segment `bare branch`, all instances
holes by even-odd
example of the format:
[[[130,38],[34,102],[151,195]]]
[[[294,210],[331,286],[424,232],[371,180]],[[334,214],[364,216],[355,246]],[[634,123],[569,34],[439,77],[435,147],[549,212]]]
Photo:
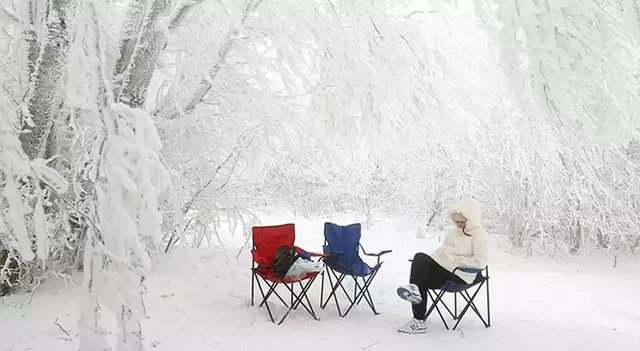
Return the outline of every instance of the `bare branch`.
[[[250,140],[243,145],[248,137],[249,134],[261,126],[261,123],[242,132],[238,137],[236,141],[236,144],[227,156],[216,168],[209,180],[192,195],[191,199],[184,204],[182,208],[182,216],[186,215],[192,207],[195,201],[214,181],[220,170],[229,162],[234,158],[239,158],[242,153],[254,140]],[[167,253],[171,247],[177,243],[180,239],[176,230],[174,230],[169,240],[165,249],[165,253]],[[184,232],[190,225],[191,221],[189,221],[181,232]],[[221,188],[225,186],[228,180],[222,184]]]
[[[19,24],[21,22],[19,18],[14,14],[12,13],[1,4],[0,5],[0,14],[4,15],[4,16],[15,24]]]
[[[170,119],[175,118],[182,114],[187,114],[193,111],[197,105],[203,102],[207,94],[213,86],[213,84],[218,74],[226,62],[227,57],[236,41],[239,30],[239,28],[233,28],[228,31],[226,36],[222,43],[217,55],[217,59],[213,66],[209,71],[206,78],[202,79],[197,89],[185,106],[181,113],[174,106],[165,116]],[[240,22],[240,26],[244,25],[248,17],[250,12],[256,10],[256,0],[247,0],[245,4]],[[153,112],[153,115],[159,115],[161,111],[165,106],[161,106]]]
[[[54,322],[55,325],[59,327],[59,329],[63,331],[67,336],[71,336],[58,322],[58,318],[56,318],[56,320]]]
[[[201,4],[206,0],[194,0],[182,5],[176,12],[176,14],[172,16],[171,20],[169,22],[169,31],[173,31],[177,28],[192,9]]]

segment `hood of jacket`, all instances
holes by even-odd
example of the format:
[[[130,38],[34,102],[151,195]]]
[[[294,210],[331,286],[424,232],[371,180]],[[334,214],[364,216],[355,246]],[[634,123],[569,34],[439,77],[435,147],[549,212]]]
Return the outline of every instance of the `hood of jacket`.
[[[449,215],[452,221],[455,213],[459,213],[467,218],[467,224],[464,231],[468,234],[474,234],[473,231],[482,227],[482,221],[481,206],[475,199],[467,198],[460,201],[454,205],[449,209]]]

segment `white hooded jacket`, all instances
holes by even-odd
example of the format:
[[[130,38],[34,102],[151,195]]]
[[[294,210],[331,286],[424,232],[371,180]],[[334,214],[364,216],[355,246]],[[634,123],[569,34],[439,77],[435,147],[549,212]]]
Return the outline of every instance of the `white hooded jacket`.
[[[488,263],[488,236],[481,224],[481,212],[480,205],[474,199],[464,199],[456,204],[449,210],[449,214],[452,219],[455,213],[461,214],[468,219],[464,231],[456,226],[449,227],[444,241],[443,245],[434,252],[431,256],[440,266],[452,272],[457,267],[484,269]],[[468,283],[472,283],[476,277],[476,273],[469,273],[458,270],[455,274]]]

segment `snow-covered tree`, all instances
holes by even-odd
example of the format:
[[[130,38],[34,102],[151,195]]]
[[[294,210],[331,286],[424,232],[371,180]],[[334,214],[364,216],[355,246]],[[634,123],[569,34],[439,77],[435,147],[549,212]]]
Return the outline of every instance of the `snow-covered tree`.
[[[82,123],[92,132],[91,141],[80,163],[81,169],[80,176],[90,181],[92,185],[92,206],[88,207],[87,219],[89,223],[85,250],[84,285],[87,292],[82,303],[80,326],[81,330],[80,348],[84,350],[100,350],[109,349],[102,317],[105,312],[113,314],[118,322],[118,332],[117,350],[143,350],[141,319],[145,315],[143,299],[145,273],[151,267],[147,241],[155,248],[160,244],[161,224],[157,200],[160,193],[167,185],[167,174],[160,162],[158,152],[161,147],[161,142],[149,114],[141,110],[116,101],[106,68],[105,45],[105,32],[102,21],[106,14],[99,1],[86,1],[81,7],[74,29],[69,70],[68,104],[79,112]]]
[[[475,0],[476,7],[451,9],[438,2],[386,1],[204,1],[152,0],[78,1],[0,0],[0,46],[10,54],[0,56],[0,164],[0,200],[4,201],[0,226],[0,282],[29,285],[16,274],[34,277],[34,287],[43,275],[83,268],[87,295],[83,302],[81,347],[107,347],[106,331],[99,328],[104,313],[119,314],[121,350],[141,349],[142,284],[151,254],[181,245],[221,244],[217,235],[223,229],[247,228],[256,223],[255,209],[261,206],[289,206],[306,216],[352,210],[363,214],[363,222],[374,224],[378,212],[405,216],[419,226],[440,227],[446,207],[461,196],[472,196],[484,203],[489,230],[509,233],[515,246],[539,244],[551,254],[560,248],[603,247],[616,251],[639,247],[640,188],[634,186],[640,167],[637,118],[637,40],[636,5],[627,0],[605,5],[588,1]],[[491,31],[481,32],[472,20],[474,12]]]
[[[516,211],[518,227],[543,236],[549,235],[569,244],[574,251],[594,240],[601,243],[618,242],[616,248],[637,249],[630,238],[638,236],[636,228],[622,228],[619,223],[638,223],[637,202],[629,199],[637,197],[638,189],[619,190],[621,185],[633,184],[638,163],[626,155],[626,150],[640,137],[638,84],[639,70],[637,63],[640,52],[638,42],[637,5],[624,1],[605,3],[593,1],[476,0],[475,5],[480,19],[490,30],[502,52],[502,64],[523,114],[532,116],[533,123],[547,130],[540,137],[540,144],[554,153],[543,155],[530,155],[526,162],[531,165],[527,173],[520,173],[514,184],[522,191],[512,193],[512,199],[521,209]]]

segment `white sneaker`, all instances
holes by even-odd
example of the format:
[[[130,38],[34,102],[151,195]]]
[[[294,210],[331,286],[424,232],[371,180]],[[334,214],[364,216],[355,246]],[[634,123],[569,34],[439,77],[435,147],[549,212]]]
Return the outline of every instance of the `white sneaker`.
[[[407,285],[401,286],[397,288],[397,293],[399,297],[414,304],[419,304],[423,301],[418,287],[414,284],[409,284]]]
[[[426,321],[418,320],[414,318],[412,318],[409,322],[405,324],[398,327],[398,332],[402,333],[411,334],[420,334],[425,333],[427,332],[427,328]]]

